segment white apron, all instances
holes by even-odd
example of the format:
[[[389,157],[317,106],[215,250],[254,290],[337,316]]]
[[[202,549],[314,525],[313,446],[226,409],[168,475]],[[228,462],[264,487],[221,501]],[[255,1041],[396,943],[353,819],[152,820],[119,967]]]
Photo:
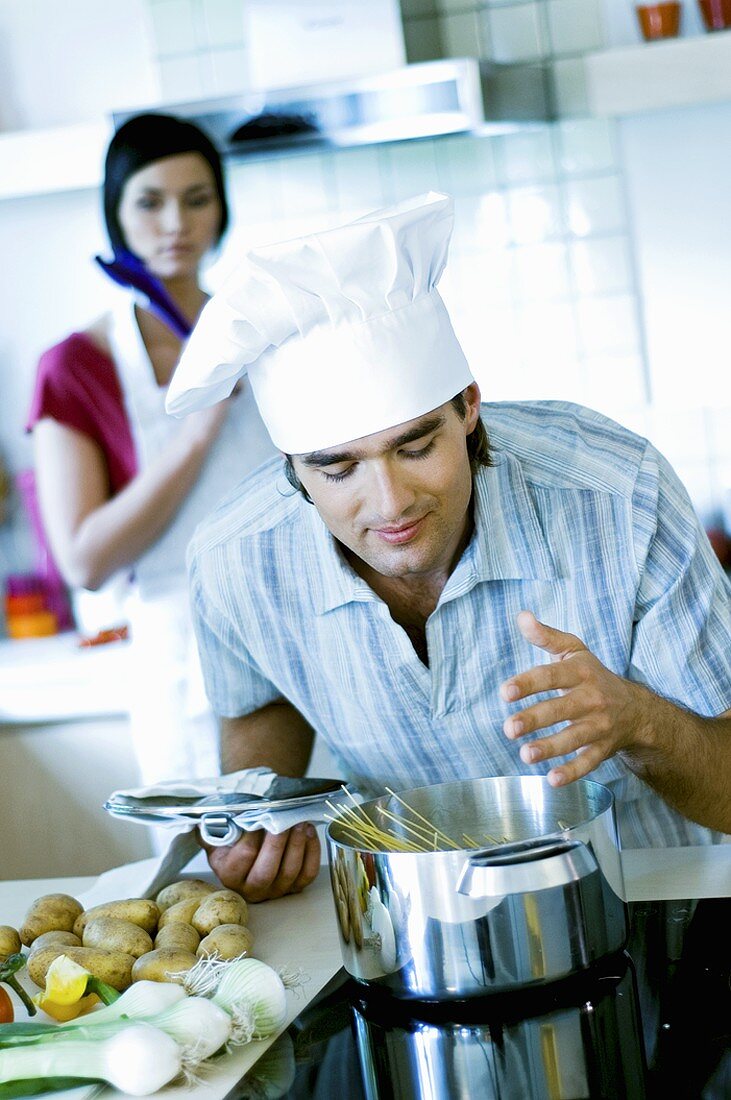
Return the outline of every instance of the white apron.
[[[131,637],[130,725],[142,783],[149,784],[161,779],[206,777],[220,773],[218,726],[205,694],[190,613],[185,553],[196,526],[237,483],[275,452],[257,409],[249,385],[233,400],[231,410],[205,461],[197,481],[166,532],[136,561],[124,604]],[[164,411],[165,387],[159,387],[137,323],[132,299],[126,297],[113,312],[111,346],[134,442],[140,472],[145,469],[183,426]]]

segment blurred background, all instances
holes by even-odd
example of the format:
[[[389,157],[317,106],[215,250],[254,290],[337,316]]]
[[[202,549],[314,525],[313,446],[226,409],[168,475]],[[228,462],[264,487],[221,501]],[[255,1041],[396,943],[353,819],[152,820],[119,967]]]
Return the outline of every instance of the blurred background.
[[[262,0],[37,0],[0,0],[0,464],[0,581],[46,568],[33,528],[32,495],[26,484],[33,457],[25,424],[39,353],[107,308],[108,287],[91,258],[105,248],[99,191],[104,151],[116,123],[142,108],[178,113],[207,128],[225,155],[233,224],[205,279],[213,291],[247,246],[293,236],[432,188],[454,195],[457,225],[442,291],[485,400],[552,398],[576,401],[600,410],[646,436],[666,454],[683,480],[720,557],[728,566],[731,522],[731,309],[731,220],[727,215],[731,151],[731,5],[728,0],[636,5],[626,0]],[[75,722],[95,719],[102,787],[120,787],[126,766],[114,724],[124,707],[120,664],[99,652],[96,675],[78,677],[71,650],[59,653],[43,638],[44,650],[0,641],[0,733],[63,719],[55,734],[58,768],[48,765],[48,745],[18,763],[26,772],[46,768],[57,791]],[[117,850],[73,866],[77,874],[119,857]],[[34,874],[54,859],[51,835]],[[5,738],[4,752],[20,752],[20,739]]]

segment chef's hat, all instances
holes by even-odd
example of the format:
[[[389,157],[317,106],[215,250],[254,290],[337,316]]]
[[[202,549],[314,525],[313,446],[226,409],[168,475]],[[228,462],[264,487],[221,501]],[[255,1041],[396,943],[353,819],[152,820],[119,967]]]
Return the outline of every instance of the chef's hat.
[[[337,228],[250,251],[203,310],[170,383],[165,407],[176,416],[211,405],[229,395],[240,377],[247,372],[262,417],[276,447],[289,454],[300,454],[335,446],[412,420],[448,401],[474,381],[436,286],[445,266],[453,221],[453,205],[450,196],[430,192]]]

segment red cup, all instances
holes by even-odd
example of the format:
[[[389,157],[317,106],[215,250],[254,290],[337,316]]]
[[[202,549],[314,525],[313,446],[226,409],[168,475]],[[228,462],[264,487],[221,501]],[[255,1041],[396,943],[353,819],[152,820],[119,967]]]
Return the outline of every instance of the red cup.
[[[707,31],[712,31],[725,29],[731,27],[731,0],[698,0],[700,10]]]
[[[646,41],[651,41],[678,36],[680,28],[681,5],[679,0],[666,0],[666,2],[651,4],[636,4],[636,11],[642,34]]]

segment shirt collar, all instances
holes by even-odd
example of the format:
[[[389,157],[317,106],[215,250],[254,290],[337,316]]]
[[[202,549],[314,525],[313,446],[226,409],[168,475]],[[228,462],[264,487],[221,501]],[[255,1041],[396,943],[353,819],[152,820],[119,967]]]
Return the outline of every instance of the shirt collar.
[[[493,455],[494,466],[480,468],[474,479],[474,506],[475,532],[462,561],[469,556],[478,581],[510,579],[556,579],[558,575],[550,548],[545,536],[532,494],[519,460],[504,452]]]
[[[503,453],[493,456],[494,466],[487,468],[481,466],[474,479],[474,508],[475,532],[445,589],[461,588],[467,571],[472,582],[508,579],[556,579],[558,575],[527,483],[519,461],[512,456]],[[380,599],[345,560],[334,539],[313,505],[303,503],[313,558],[317,565],[309,579],[315,612],[320,615],[352,601],[361,602]]]
[[[345,559],[334,538],[313,505],[303,503],[306,513],[306,520],[312,556],[315,567],[308,578],[316,614],[322,614],[353,601],[360,602],[379,599],[370,587],[352,568]]]

